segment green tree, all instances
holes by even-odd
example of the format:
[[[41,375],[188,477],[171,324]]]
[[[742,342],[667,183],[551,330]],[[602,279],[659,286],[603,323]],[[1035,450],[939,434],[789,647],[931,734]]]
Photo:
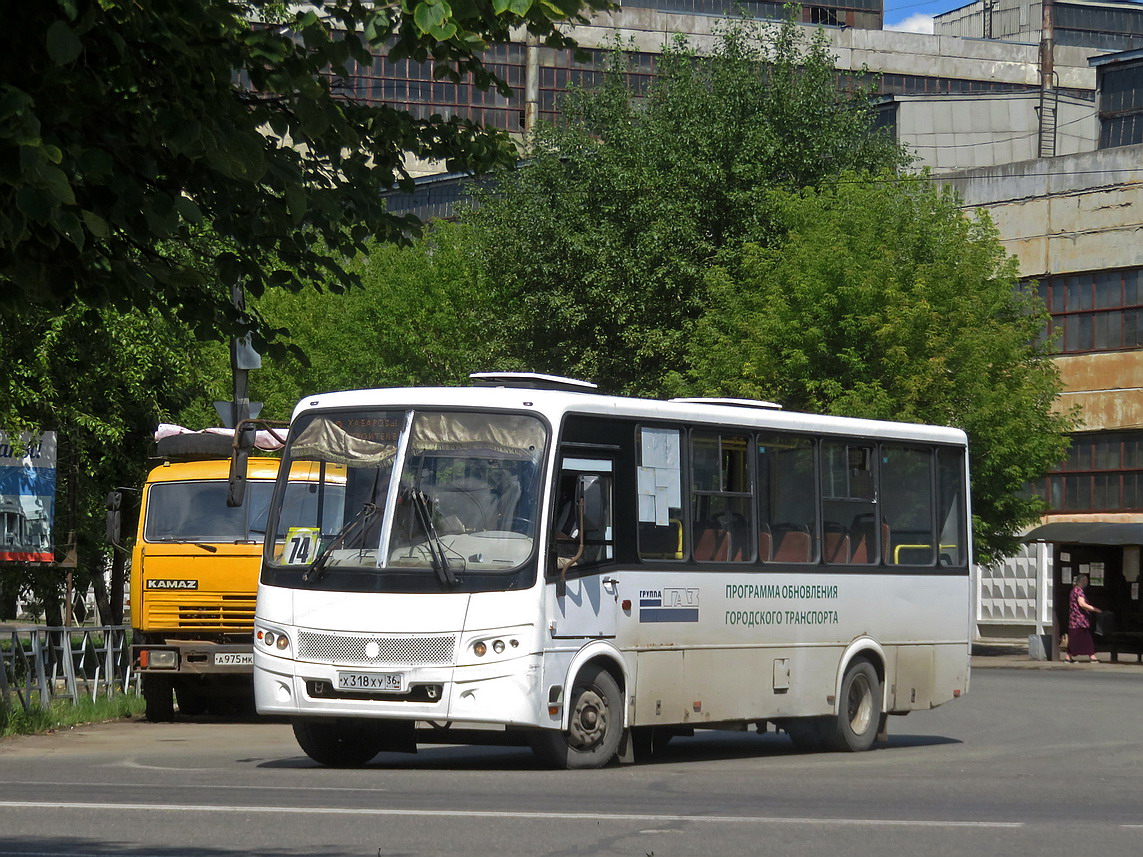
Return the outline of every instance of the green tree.
[[[407,156],[443,161],[449,169],[486,169],[514,157],[508,137],[459,119],[419,118],[387,106],[367,106],[336,96],[337,79],[375,61],[370,49],[384,46],[390,58],[433,62],[436,75],[509,91],[481,62],[486,45],[507,40],[512,27],[524,27],[552,46],[571,46],[555,24],[606,4],[603,0],[407,0],[399,4],[369,0],[332,0],[295,6],[276,0],[42,0],[9,16],[0,39],[0,282],[6,297],[0,312],[17,315],[30,305],[65,311],[75,299],[88,308],[165,308],[207,334],[240,330],[246,323],[230,304],[230,287],[240,283],[256,297],[273,285],[296,289],[315,281],[340,290],[356,280],[342,262],[364,248],[367,238],[394,239],[411,224],[386,212],[378,193],[407,178],[403,165]]]
[[[114,556],[104,537],[104,502],[107,491],[116,486],[138,486],[142,481],[156,423],[172,419],[181,409],[203,396],[203,383],[193,356],[198,346],[186,326],[167,320],[157,310],[98,310],[74,304],[61,314],[28,307],[21,316],[0,316],[0,363],[5,370],[0,380],[0,413],[19,414],[15,430],[56,430],[58,437],[57,493],[54,525],[58,559],[71,537],[80,564],[72,571],[77,592],[94,585],[104,622],[122,621],[123,558]],[[8,618],[19,590],[43,604],[50,624],[61,622],[66,569],[54,566],[16,564],[0,567],[0,618]],[[104,588],[104,571],[113,568],[111,590]]]
[[[468,227],[442,221],[408,246],[378,243],[347,265],[360,279],[361,287],[343,294],[328,293],[311,286],[297,293],[274,289],[257,302],[256,308],[270,325],[289,331],[289,339],[307,355],[305,363],[291,354],[268,356],[261,371],[251,373],[251,396],[265,402],[264,416],[286,420],[301,396],[330,390],[465,382],[469,372],[489,368],[491,333],[497,325],[487,291],[479,283]],[[226,378],[226,349],[212,349],[216,379]],[[229,398],[224,384],[216,384],[215,396]]]
[[[712,304],[697,327],[688,354],[692,369],[675,389],[694,395],[725,395],[774,400],[793,410],[958,426],[969,434],[976,541],[979,558],[986,561],[1012,553],[1019,529],[1037,519],[1041,504],[1024,489],[1064,457],[1075,416],[1054,410],[1061,385],[1042,335],[1048,317],[1039,299],[1019,282],[1015,260],[1007,256],[986,213],[965,216],[953,192],[936,188],[925,177],[863,176],[850,174],[828,189],[772,194],[771,204],[784,239],[770,245],[752,245],[707,276]]]
[[[905,153],[884,135],[874,134],[866,90],[840,91],[824,33],[809,38],[792,21],[777,27],[734,21],[724,27],[712,56],[699,56],[681,38],[666,47],[646,92],[634,89],[617,49],[601,89],[570,93],[563,107],[564,121],[535,134],[527,167],[505,175],[469,218],[482,237],[482,264],[503,314],[504,350],[524,366],[594,379],[610,390],[654,395],[661,392],[670,373],[684,366],[689,329],[706,308],[704,274],[722,250],[773,231],[765,194],[769,188],[816,186],[845,169],[895,168],[906,163]]]

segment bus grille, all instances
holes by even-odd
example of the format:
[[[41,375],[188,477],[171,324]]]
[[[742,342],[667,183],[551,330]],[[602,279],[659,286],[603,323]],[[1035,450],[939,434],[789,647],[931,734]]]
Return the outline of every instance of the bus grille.
[[[382,663],[414,666],[424,664],[449,664],[453,662],[456,642],[455,636],[414,636],[404,637],[382,636],[353,636],[301,631],[298,636],[298,657],[303,660],[336,664],[361,664]],[[370,643],[376,644],[378,654],[371,658],[366,651]]]
[[[155,597],[153,593],[146,593],[146,616],[149,628],[224,632],[247,631],[252,629],[255,611],[255,599],[252,595],[232,596],[188,595],[167,599]]]

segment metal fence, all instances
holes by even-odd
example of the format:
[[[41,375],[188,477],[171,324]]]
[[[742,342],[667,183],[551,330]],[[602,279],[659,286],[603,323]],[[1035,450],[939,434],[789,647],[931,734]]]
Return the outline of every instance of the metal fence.
[[[95,699],[125,690],[131,683],[131,661],[127,626],[75,627],[30,626],[26,627],[0,626],[0,705],[12,705],[17,700],[26,711],[33,706],[46,707],[56,700],[67,700],[74,704],[85,698]]]

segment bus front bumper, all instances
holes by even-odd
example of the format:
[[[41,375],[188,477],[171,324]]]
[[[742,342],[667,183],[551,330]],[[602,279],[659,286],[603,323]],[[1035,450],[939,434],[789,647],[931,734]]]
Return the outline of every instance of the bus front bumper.
[[[406,671],[405,687],[401,693],[337,691],[339,668],[330,665],[293,662],[259,653],[255,661],[254,678],[256,706],[260,714],[296,717],[354,717],[430,721],[463,721],[469,723],[511,726],[539,726],[538,699],[542,661],[538,655],[522,657],[500,663],[476,666],[419,668]]]

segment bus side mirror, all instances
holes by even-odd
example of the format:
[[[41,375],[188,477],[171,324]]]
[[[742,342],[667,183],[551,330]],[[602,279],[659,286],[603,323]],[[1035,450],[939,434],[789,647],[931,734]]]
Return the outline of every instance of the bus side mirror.
[[[121,511],[123,495],[121,491],[113,490],[106,497],[106,540],[117,549],[125,550],[120,541],[121,537],[122,518]]]

